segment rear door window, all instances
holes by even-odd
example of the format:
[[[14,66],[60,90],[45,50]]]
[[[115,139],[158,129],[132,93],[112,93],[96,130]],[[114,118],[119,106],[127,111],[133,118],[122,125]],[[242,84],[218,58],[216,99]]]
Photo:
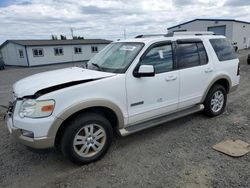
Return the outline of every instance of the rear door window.
[[[203,43],[197,43],[198,53],[199,51],[200,63],[202,65],[204,65],[208,63],[208,57],[205,49]]]
[[[193,67],[201,65],[207,64],[208,60],[207,54],[203,45],[202,42],[192,42],[188,43],[182,43],[178,44],[176,50],[176,56],[178,69],[181,69]]]
[[[210,39],[210,42],[220,62],[221,61],[225,61],[230,60],[237,59],[237,56],[235,52],[233,47],[228,40],[224,39]]]

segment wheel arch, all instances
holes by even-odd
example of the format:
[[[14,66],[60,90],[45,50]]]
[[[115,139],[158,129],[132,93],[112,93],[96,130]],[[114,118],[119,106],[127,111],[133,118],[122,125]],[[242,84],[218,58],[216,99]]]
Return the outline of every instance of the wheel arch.
[[[106,100],[96,99],[98,100],[91,101],[87,101],[79,103],[68,108],[64,111],[58,115],[55,121],[52,125],[50,129],[49,128],[48,136],[56,138],[55,139],[54,144],[57,144],[57,140],[60,135],[63,131],[66,126],[67,126],[67,122],[74,118],[76,116],[81,113],[92,112],[100,113],[104,115],[110,122],[115,130],[123,127],[124,125],[124,118],[123,114],[121,110],[117,105],[112,102]]]
[[[205,100],[209,91],[215,84],[219,84],[223,86],[226,90],[227,93],[229,93],[232,86],[232,82],[229,76],[225,75],[220,75],[222,76],[218,76],[212,80],[205,91],[202,97],[201,103],[203,103]]]

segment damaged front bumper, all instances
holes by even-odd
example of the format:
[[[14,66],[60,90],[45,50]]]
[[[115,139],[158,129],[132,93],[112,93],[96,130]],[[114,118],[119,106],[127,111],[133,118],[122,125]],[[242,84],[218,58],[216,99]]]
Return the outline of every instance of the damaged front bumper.
[[[30,136],[27,136],[27,134],[24,134],[26,130],[21,129],[14,126],[13,121],[13,113],[15,105],[14,103],[10,103],[6,114],[4,117],[4,121],[6,126],[11,134],[16,140],[24,145],[37,149],[41,149],[50,148],[54,146],[54,137],[39,137],[35,138]]]

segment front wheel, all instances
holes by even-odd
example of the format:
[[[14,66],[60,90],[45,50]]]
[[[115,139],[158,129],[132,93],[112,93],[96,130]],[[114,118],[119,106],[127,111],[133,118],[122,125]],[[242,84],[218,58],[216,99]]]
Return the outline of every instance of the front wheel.
[[[113,132],[112,127],[110,123],[106,118],[101,115],[93,113],[88,113],[86,114],[80,114],[69,123],[62,136],[61,147],[63,154],[73,162],[81,165],[90,163],[96,161],[102,157],[107,151],[112,141]]]
[[[210,90],[208,94],[204,103],[205,108],[204,111],[205,114],[211,117],[217,116],[223,113],[226,105],[227,99],[227,93],[224,87],[220,85],[214,85]]]

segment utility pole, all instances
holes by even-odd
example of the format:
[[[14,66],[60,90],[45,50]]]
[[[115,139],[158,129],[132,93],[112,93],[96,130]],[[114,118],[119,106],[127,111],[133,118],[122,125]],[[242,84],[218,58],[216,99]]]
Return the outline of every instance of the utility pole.
[[[74,35],[73,31],[74,33],[73,28],[70,28],[71,33],[72,37],[73,40]]]
[[[126,39],[126,28],[124,28],[124,39]]]

